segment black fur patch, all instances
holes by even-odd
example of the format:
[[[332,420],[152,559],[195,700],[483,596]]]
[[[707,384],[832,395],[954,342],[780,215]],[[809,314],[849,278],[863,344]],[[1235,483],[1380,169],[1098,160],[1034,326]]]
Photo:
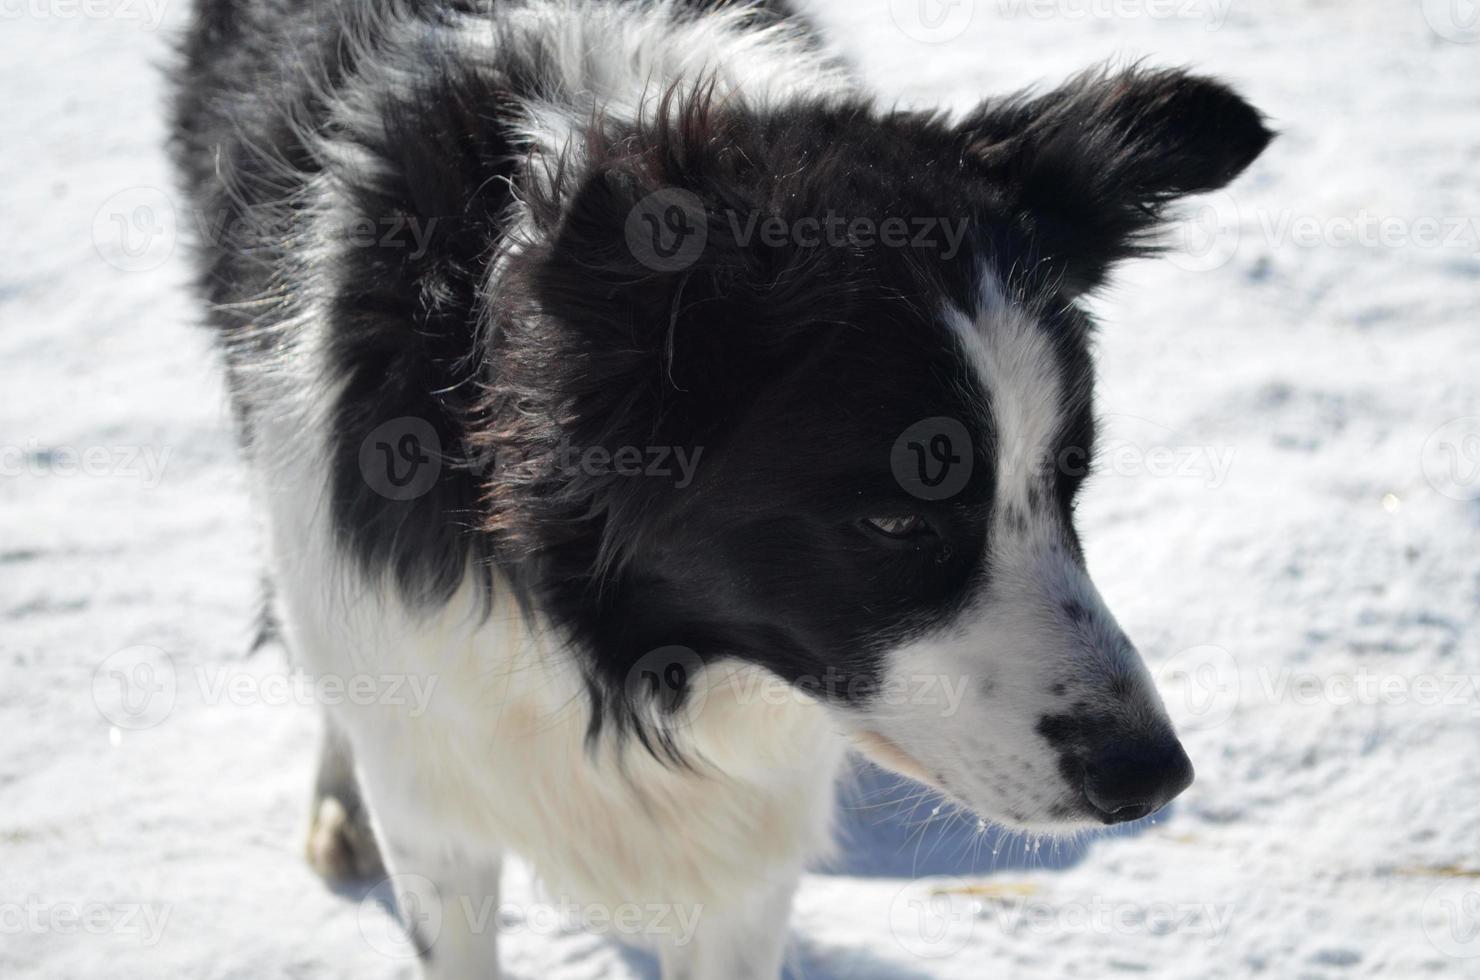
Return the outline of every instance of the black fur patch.
[[[1030,509],[1057,506],[1076,554],[1070,516],[1093,440],[1088,317],[1072,302],[1117,260],[1146,250],[1145,234],[1170,197],[1219,185],[1245,167],[1269,138],[1256,114],[1221,85],[1176,72],[1091,73],[1050,94],[989,101],[958,126],[932,114],[881,111],[866,100],[799,101],[763,112],[697,84],[670,93],[645,123],[602,115],[567,158],[532,160],[514,138],[516,100],[542,91],[554,46],[512,46],[497,63],[471,62],[452,22],[471,13],[498,26],[500,2],[201,0],[177,78],[174,145],[195,210],[228,230],[206,233],[200,252],[201,284],[222,339],[245,440],[252,439],[250,379],[273,364],[315,295],[327,329],[330,379],[342,385],[332,418],[330,500],[342,549],[369,575],[388,578],[414,603],[443,602],[475,567],[485,588],[500,569],[520,597],[571,636],[593,692],[593,730],[631,731],[663,755],[666,738],[641,726],[647,696],[671,712],[685,696],[631,683],[653,651],[681,649],[696,662],[740,657],[836,702],[865,703],[877,692],[888,648],[944,624],[988,574],[997,432],[943,311],[977,312],[982,274],[1038,319],[1059,358],[1066,400],[1054,472],[1029,494]],[[942,417],[962,426],[970,442],[949,452],[972,461],[967,478],[938,500],[909,490],[890,466],[894,443],[914,425]],[[658,268],[635,253],[629,221],[655,193],[683,192],[705,232],[700,250],[681,267]],[[959,249],[912,234],[908,241],[764,239],[751,223],[771,220],[790,230],[831,214],[849,221],[960,222]],[[367,447],[436,466],[428,487],[402,499],[366,476]],[[686,482],[616,462],[682,455],[697,463]],[[893,541],[868,530],[865,518],[920,517],[923,533]],[[527,240],[510,242],[515,200],[528,210]],[[409,418],[421,435],[412,442],[375,435]],[[353,125],[329,118],[331,98],[360,106]],[[374,234],[345,239],[345,218],[370,222]],[[766,3],[755,24],[787,16],[789,4]],[[489,284],[490,263],[503,256],[505,275]]]

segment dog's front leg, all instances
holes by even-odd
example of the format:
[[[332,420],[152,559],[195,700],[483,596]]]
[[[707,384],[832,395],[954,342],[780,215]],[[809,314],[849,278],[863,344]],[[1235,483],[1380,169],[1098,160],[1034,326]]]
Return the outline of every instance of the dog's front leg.
[[[722,909],[697,908],[673,910],[673,937],[663,945],[660,955],[663,980],[776,980],[780,976],[786,949],[792,901],[800,875],[800,870],[790,873],[773,875],[770,882]]]
[[[415,951],[425,980],[495,980],[499,977],[497,946],[501,853],[495,844],[475,848],[447,833],[437,818],[437,809],[396,781],[380,760],[361,752],[360,766],[404,936],[399,952]]]
[[[392,884],[403,929],[420,962],[422,976],[428,980],[497,980],[499,974],[497,952],[500,858],[425,847],[428,842],[396,843],[387,831],[383,843],[389,860]]]

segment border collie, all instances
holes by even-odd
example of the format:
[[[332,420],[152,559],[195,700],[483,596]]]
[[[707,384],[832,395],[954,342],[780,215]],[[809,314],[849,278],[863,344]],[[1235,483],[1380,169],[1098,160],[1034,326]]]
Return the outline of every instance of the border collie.
[[[1270,140],[1260,114],[1222,84],[1177,70],[1095,69],[1054,90],[988,99],[958,117],[878,106],[788,3],[585,0],[198,0],[174,94],[174,155],[202,229],[198,270],[267,529],[271,613],[297,663],[365,695],[386,678],[420,678],[432,694],[424,712],[390,696],[331,698],[308,856],[326,876],[387,869],[444,903],[439,929],[414,938],[427,977],[489,976],[496,971],[495,932],[452,910],[495,897],[502,853],[522,854],[553,892],[597,908],[664,905],[698,914],[692,935],[651,934],[666,976],[710,980],[777,976],[791,897],[803,868],[828,850],[834,786],[850,746],[993,822],[1047,833],[1152,814],[1191,783],[1193,773],[1140,658],[1089,580],[1072,513],[1093,445],[1091,322],[1079,302],[1118,260],[1147,252],[1168,201],[1226,185]]]

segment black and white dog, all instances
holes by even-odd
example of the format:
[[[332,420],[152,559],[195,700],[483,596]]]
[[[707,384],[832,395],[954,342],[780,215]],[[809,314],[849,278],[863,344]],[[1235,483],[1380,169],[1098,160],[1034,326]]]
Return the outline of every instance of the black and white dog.
[[[1118,260],[1144,252],[1169,200],[1227,184],[1270,140],[1258,113],[1219,83],[1173,70],[1094,70],[1053,91],[989,99],[961,118],[880,108],[785,3],[578,0],[199,0],[175,94],[175,156],[204,228],[200,280],[222,344],[241,436],[267,518],[274,614],[295,657],[310,671],[354,685],[410,676],[436,685],[423,711],[390,697],[339,698],[331,705],[309,857],[327,875],[387,868],[452,898],[494,896],[503,851],[524,855],[555,892],[595,906],[664,903],[700,914],[691,936],[652,936],[667,974],[701,980],[777,976],[791,895],[803,867],[827,849],[834,784],[850,745],[994,822],[1046,832],[1142,818],[1178,795],[1193,777],[1146,670],[1088,579],[1072,514],[1093,446],[1091,323],[1077,302]],[[496,970],[494,935],[450,913],[435,937],[420,936],[427,976],[488,976]]]

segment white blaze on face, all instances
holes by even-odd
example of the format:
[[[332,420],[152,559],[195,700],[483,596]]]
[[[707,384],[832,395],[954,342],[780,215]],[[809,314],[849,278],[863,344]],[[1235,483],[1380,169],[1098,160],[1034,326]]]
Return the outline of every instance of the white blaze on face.
[[[1033,316],[1008,301],[994,285],[983,289],[982,309],[975,319],[952,307],[944,316],[956,335],[973,370],[973,379],[983,394],[997,439],[995,502],[999,519],[1008,508],[1028,509],[1030,487],[1043,488],[1047,462],[1054,459],[1056,438],[1063,425],[1066,408],[1062,370],[1050,339]]]
[[[1043,719],[1078,714],[1114,717],[1116,731],[1166,725],[1149,676],[1076,558],[1054,492],[1059,436],[1081,393],[1069,390],[1054,343],[1036,319],[990,286],[975,318],[953,308],[945,314],[963,349],[982,408],[981,419],[962,420],[971,428],[989,427],[994,436],[994,493],[982,584],[961,614],[931,635],[895,651],[888,658],[886,689],[897,691],[940,689],[966,681],[965,695],[948,711],[930,699],[905,699],[870,710],[859,747],[881,763],[944,789],[982,815],[1018,825],[1045,828],[1087,821],[1079,782],[1063,775],[1061,750],[1039,731]]]

